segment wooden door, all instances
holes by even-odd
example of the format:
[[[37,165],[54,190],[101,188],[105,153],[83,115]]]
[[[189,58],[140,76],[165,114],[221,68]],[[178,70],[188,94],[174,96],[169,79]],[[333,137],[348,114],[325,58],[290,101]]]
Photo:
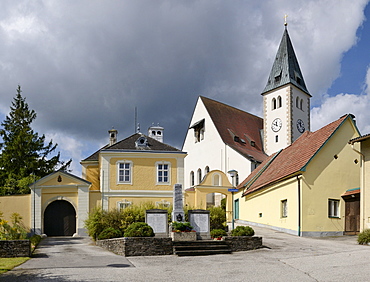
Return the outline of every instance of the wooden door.
[[[49,204],[44,213],[44,233],[48,236],[72,236],[76,231],[76,213],[74,207],[69,202],[62,200],[58,200]]]
[[[356,194],[344,199],[345,201],[345,235],[354,235],[359,233],[360,229],[360,194]]]

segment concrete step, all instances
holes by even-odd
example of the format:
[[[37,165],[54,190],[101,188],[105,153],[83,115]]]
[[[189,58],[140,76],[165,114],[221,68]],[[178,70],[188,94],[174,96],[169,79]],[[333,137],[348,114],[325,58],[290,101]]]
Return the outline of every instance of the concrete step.
[[[227,243],[223,241],[205,240],[200,240],[196,241],[179,241],[173,242],[174,248],[174,254],[181,256],[199,256],[204,255],[225,254],[229,254],[232,252]]]

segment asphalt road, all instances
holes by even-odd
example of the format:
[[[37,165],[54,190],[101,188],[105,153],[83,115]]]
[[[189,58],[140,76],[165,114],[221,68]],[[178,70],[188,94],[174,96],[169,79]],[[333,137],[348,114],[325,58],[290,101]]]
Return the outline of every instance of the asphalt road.
[[[0,281],[354,281],[370,281],[370,246],[357,245],[356,236],[321,238],[302,238],[268,229],[255,227],[256,235],[263,237],[264,248],[245,252],[238,252],[228,255],[219,255],[195,257],[162,256],[146,257],[124,257],[113,254],[92,244],[88,238],[48,238],[43,240],[36,252],[35,257],[18,267],[0,276]]]

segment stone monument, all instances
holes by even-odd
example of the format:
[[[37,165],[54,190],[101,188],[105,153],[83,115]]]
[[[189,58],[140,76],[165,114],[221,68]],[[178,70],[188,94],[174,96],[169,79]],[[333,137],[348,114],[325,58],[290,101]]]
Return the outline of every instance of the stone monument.
[[[151,226],[155,234],[155,237],[168,237],[168,214],[167,210],[159,209],[153,209],[151,210],[146,210],[145,222],[150,226]]]
[[[185,214],[183,208],[183,196],[182,185],[180,184],[176,184],[174,185],[173,196],[173,202],[172,221],[175,222],[184,222],[185,220]]]
[[[206,210],[196,209],[198,210],[189,210],[188,214],[189,218],[189,221],[195,231],[196,231],[198,240],[207,240],[211,239],[210,232],[210,211]]]

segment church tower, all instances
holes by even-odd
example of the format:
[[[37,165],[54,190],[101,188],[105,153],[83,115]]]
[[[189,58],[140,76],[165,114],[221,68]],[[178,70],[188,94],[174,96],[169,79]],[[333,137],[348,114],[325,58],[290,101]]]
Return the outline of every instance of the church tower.
[[[306,87],[287,29],[287,23],[285,23],[285,29],[268,80],[267,84],[262,93],[263,99],[264,123],[264,149],[266,154],[270,155],[290,145],[305,131],[310,129],[310,100],[311,96]]]

